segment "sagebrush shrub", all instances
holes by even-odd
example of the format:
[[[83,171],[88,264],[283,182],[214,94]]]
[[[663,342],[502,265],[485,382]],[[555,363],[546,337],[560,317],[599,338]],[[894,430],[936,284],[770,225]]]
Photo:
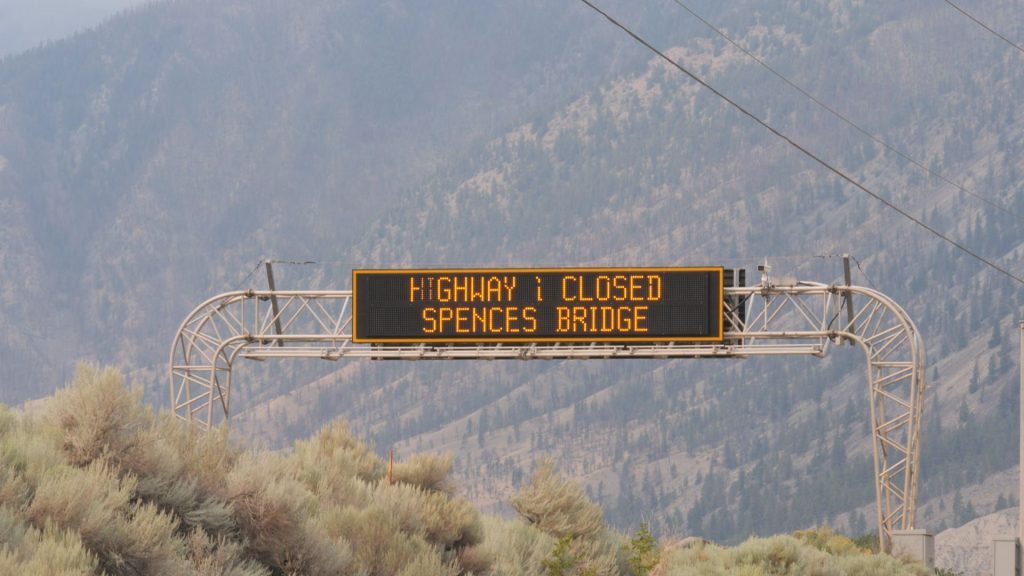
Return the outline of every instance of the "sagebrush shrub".
[[[458,565],[452,562],[442,560],[437,554],[429,552],[421,552],[405,565],[397,572],[397,576],[457,576],[462,573]]]
[[[6,470],[8,480],[17,479],[18,484],[33,488],[41,482],[43,476],[51,470],[64,462],[57,443],[53,439],[33,417],[23,416],[19,428],[0,438],[0,470]]]
[[[513,506],[520,516],[541,530],[557,538],[568,536],[575,539],[594,538],[606,530],[602,512],[598,506],[589,500],[579,485],[558,475],[551,460],[546,460],[540,464],[532,480],[512,501]]]
[[[396,573],[425,553],[438,553],[421,537],[403,532],[401,522],[386,508],[377,503],[372,503],[369,507],[358,509],[350,507],[332,509],[321,514],[321,522],[328,534],[351,544],[353,556],[353,572],[374,576],[387,576]]]
[[[860,554],[866,554],[871,551],[859,548],[853,540],[841,534],[837,534],[830,527],[819,527],[814,529],[797,531],[792,535],[797,539],[802,541],[818,549],[833,555]]]
[[[183,574],[179,560],[183,543],[175,536],[177,521],[172,516],[161,511],[150,503],[132,501],[135,485],[132,477],[120,478],[102,461],[97,461],[84,468],[56,467],[40,484],[27,511],[27,517],[34,526],[73,531],[78,534],[87,548],[98,557],[100,566],[107,574]]]
[[[302,471],[302,480],[312,487],[324,480],[342,477],[355,477],[367,482],[377,481],[384,476],[385,466],[382,460],[374,454],[366,444],[353,437],[344,421],[336,420],[326,425],[315,435],[307,440],[300,440],[295,443],[294,457]]]
[[[246,558],[244,548],[241,543],[229,540],[223,537],[211,538],[201,527],[192,531],[186,539],[187,549],[187,557],[196,576],[272,576],[272,571],[253,559]]]
[[[298,573],[312,576],[340,573],[345,567],[348,561],[331,542],[315,528],[309,518],[315,513],[317,504],[311,493],[292,475],[285,459],[270,453],[252,453],[242,457],[227,477],[227,499],[232,511],[232,515],[251,554],[269,566],[287,573]]]
[[[31,500],[32,496],[32,489],[24,477],[12,468],[0,468],[0,507],[22,508],[26,507]]]
[[[393,480],[398,483],[410,484],[430,491],[441,492],[450,496],[454,494],[455,488],[449,477],[453,461],[452,454],[416,454],[401,462],[396,462],[393,468]]]
[[[90,548],[98,553],[103,561],[113,560],[117,550],[123,547],[126,538],[123,512],[129,508],[135,482],[131,479],[118,479],[103,462],[96,462],[84,469],[62,466],[52,469],[37,488],[32,502],[27,511],[27,518],[35,526],[50,526],[78,532]]]
[[[551,461],[547,460],[541,462],[530,483],[524,487],[512,501],[513,506],[522,518],[526,519],[533,527],[553,537],[554,542],[549,549],[545,559],[548,573],[562,565],[564,560],[572,565],[567,574],[584,574],[594,576],[611,576],[619,574],[625,570],[626,562],[623,538],[610,532],[607,528],[600,508],[589,500],[578,484],[557,474]]]
[[[25,534],[30,528],[9,508],[0,504],[0,548],[16,548],[20,545]]]
[[[14,431],[18,428],[18,416],[6,406],[0,404],[0,439],[2,439],[6,436]]]
[[[697,544],[691,548],[673,550],[665,555],[659,568],[665,576],[710,576],[740,574],[784,576],[802,576],[808,574],[818,574],[826,576],[926,576],[930,572],[920,564],[903,562],[888,555],[878,554],[859,554],[831,555],[809,544],[790,536],[776,536],[768,538],[752,538],[734,548],[725,548],[710,544]]]
[[[118,372],[86,364],[79,365],[73,384],[45,403],[41,422],[0,408],[0,533],[3,568],[24,572],[32,558],[25,534],[41,530],[73,536],[97,573],[128,574],[261,576],[267,574],[418,574],[450,576],[466,572],[462,559],[478,570],[485,569],[487,555],[467,551],[483,537],[478,514],[469,502],[455,497],[448,475],[452,463],[449,456],[413,457],[398,469],[399,483],[385,483],[383,461],[365,444],[352,436],[343,422],[334,422],[284,456],[271,453],[243,452],[229,442],[225,430],[208,433],[183,424],[167,414],[155,415],[141,405],[139,390],[127,391]]]
[[[0,574],[5,574],[24,576],[88,576],[96,573],[98,562],[95,556],[88,551],[76,533],[68,531],[60,531],[52,529],[40,530],[29,528],[23,534],[16,548],[0,546]]]
[[[415,486],[400,484],[390,486],[385,483],[379,483],[373,492],[374,504],[384,509],[393,517],[404,532],[412,534],[421,534],[428,543],[436,545],[443,550],[451,550],[478,544],[482,537],[482,529],[479,522],[479,515],[475,508],[467,501],[450,497],[446,493],[428,491]]]
[[[543,563],[555,545],[556,539],[532,526],[527,525],[517,520],[492,517],[484,517],[482,522],[485,536],[480,548],[491,560],[491,571],[497,576],[544,576],[548,573]]]
[[[190,426],[184,426],[170,415],[155,416],[141,405],[141,390],[126,390],[120,375],[111,368],[103,369],[87,364],[79,364],[71,386],[61,391],[46,403],[45,417],[65,463],[81,467],[101,461],[120,477],[133,479],[133,498],[152,503],[178,520],[182,529],[200,527],[212,534],[228,534],[236,529],[230,509],[223,497],[227,473],[237,458],[238,451],[230,446],[224,432],[207,433]]]
[[[144,434],[157,439],[143,443],[151,448],[152,461],[144,462],[147,468],[131,470],[139,478],[138,489],[140,497],[151,500],[172,511],[179,517],[183,525],[190,528],[200,527],[211,535],[231,536],[238,528],[227,500],[227,476],[238,460],[241,451],[229,443],[225,429],[205,432],[186,425],[167,414],[160,416],[152,427]]]
[[[483,547],[483,536],[481,536],[481,541],[479,544],[461,549],[457,552],[457,565],[462,568],[463,573],[478,575],[492,574],[492,567],[496,559],[496,557],[492,551]],[[481,533],[483,529],[481,525]]]
[[[323,508],[334,506],[352,506],[362,509],[372,501],[371,485],[383,477],[383,462],[362,443],[351,437],[346,425],[342,422],[336,421],[324,427],[311,439],[296,442],[295,449],[290,459],[296,476],[317,499]]]
[[[229,441],[226,429],[208,431],[192,426],[183,426],[180,420],[168,413],[163,413],[157,420],[153,432],[176,456],[181,468],[180,474],[195,481],[198,496],[203,499],[222,494],[227,473],[232,469],[243,452]]]
[[[367,576],[455,576],[460,575],[549,576],[554,567],[575,576],[628,576],[650,569],[654,542],[641,532],[633,542],[607,528],[600,511],[576,484],[557,475],[551,462],[542,464],[531,482],[512,502],[528,523],[481,516],[469,502],[456,496],[450,478],[451,456],[413,456],[395,466],[392,484],[386,480],[384,462],[340,422],[332,423],[288,453],[247,452],[229,442],[225,428],[211,433],[182,424],[169,414],[154,415],[140,404],[140,393],[127,391],[117,372],[83,364],[70,387],[51,399],[37,417],[0,407],[0,575],[65,575],[270,576],[356,574]],[[882,555],[865,555],[843,537],[822,529],[787,537],[753,539],[733,550],[701,545],[664,554],[652,574],[667,576],[733,574],[785,574],[925,576],[924,568]]]
[[[48,402],[47,411],[48,420],[59,432],[61,439],[61,448],[68,463],[77,466],[84,466],[102,457],[114,466],[121,468],[124,462],[139,456],[139,432],[150,424],[151,414],[141,403],[142,392],[141,388],[126,389],[119,372],[113,367],[101,368],[85,362],[77,365],[72,386],[62,389]]]

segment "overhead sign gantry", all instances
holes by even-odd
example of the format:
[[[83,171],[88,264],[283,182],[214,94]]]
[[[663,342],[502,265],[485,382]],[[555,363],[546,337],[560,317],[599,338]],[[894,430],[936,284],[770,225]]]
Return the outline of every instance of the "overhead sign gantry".
[[[244,290],[220,294],[199,305],[181,324],[172,343],[169,374],[171,408],[181,418],[210,428],[229,417],[233,367],[238,357],[263,360],[272,358],[475,359],[701,358],[767,355],[808,355],[824,357],[833,345],[848,341],[866,353],[879,534],[883,551],[890,550],[893,531],[914,529],[925,374],[925,349],[913,321],[893,300],[876,290],[847,284],[828,284],[770,277],[765,265],[759,285],[745,286],[742,272],[719,268],[595,268],[587,269],[355,271],[353,291]]]

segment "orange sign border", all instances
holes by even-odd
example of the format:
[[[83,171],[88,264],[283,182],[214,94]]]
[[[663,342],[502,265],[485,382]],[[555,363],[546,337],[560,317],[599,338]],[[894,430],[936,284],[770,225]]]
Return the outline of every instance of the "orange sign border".
[[[608,342],[724,342],[724,267],[578,267],[550,268],[474,268],[410,269],[352,269],[352,342],[357,343],[387,344],[416,343],[509,343]],[[490,338],[426,337],[421,338],[363,339],[358,336],[357,317],[357,275],[399,275],[423,273],[435,274],[474,274],[517,273],[625,272],[626,271],[662,272],[717,272],[719,277],[718,304],[718,336],[700,337],[658,337],[628,336],[597,338],[589,337],[567,337],[563,338],[551,337],[534,338],[526,337],[504,338],[500,337]]]

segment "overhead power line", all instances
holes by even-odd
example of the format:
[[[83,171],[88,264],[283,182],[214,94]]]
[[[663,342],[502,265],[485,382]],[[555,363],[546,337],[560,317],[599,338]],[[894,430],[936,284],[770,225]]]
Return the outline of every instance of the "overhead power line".
[[[261,259],[243,280],[237,284],[234,291],[241,290],[246,283],[264,264],[264,260]]]
[[[855,263],[858,269],[867,281],[870,287],[878,291],[878,289],[872,281],[862,266],[861,262],[855,256],[851,255],[851,257]]]
[[[956,4],[948,0],[943,1],[977,24],[989,32],[1024,54],[1024,49],[1018,44],[1010,40],[1006,37],[993,29],[972,15]]]
[[[235,290],[240,290],[255,274],[260,268],[264,267],[266,263],[274,264],[297,265],[308,265],[319,264],[315,261],[303,260],[287,260],[261,259],[247,275],[236,285]]]
[[[1024,223],[1024,216],[1019,215],[1002,205],[990,199],[976,193],[962,185],[931,169],[860,126],[852,120],[816,97],[800,86],[793,82],[733,39],[689,7],[680,0],[672,0],[678,5],[710,29],[764,68],[794,89],[854,129],[920,169],[965,193],[1004,213]]]
[[[779,138],[806,156],[853,186],[964,253],[1024,286],[1024,279],[978,254],[959,242],[947,236],[870,189],[769,124],[671,58],[620,22],[588,0],[579,0],[599,14],[670,65],[677,69]]]

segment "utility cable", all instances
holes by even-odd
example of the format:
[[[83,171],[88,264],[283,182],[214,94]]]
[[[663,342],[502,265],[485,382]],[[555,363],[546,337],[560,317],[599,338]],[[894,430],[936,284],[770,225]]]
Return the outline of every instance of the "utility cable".
[[[929,168],[860,126],[837,110],[820,100],[803,88],[790,80],[772,67],[697,13],[680,0],[672,0],[679,6],[733,46],[791,87],[854,129],[920,169],[965,193],[1023,222],[1024,216],[1019,215],[998,203],[974,192],[962,185]]]
[[[861,262],[855,256],[851,255],[851,259],[855,262],[856,266],[861,273],[865,278],[872,289],[879,290],[872,281],[862,266]]]
[[[277,264],[296,265],[310,265],[317,264],[320,262],[314,261],[309,261],[287,260],[267,260],[260,262],[263,263]]]
[[[866,194],[870,196],[964,253],[1023,285],[1024,279],[978,254],[959,242],[947,236],[870,189],[775,128],[671,58],[610,15],[595,5],[589,0],[579,0],[585,4],[670,65],[683,73],[779,138],[809,158]]]
[[[981,21],[969,13],[959,6],[949,0],[944,0],[946,3],[977,24],[989,32],[1002,40],[1022,53],[1024,53],[1024,49],[1018,44],[1010,40]]]
[[[264,265],[265,260],[261,259],[250,272],[247,276],[240,281],[235,288],[235,291],[241,290],[243,285]]]
[[[274,260],[260,259],[253,268],[252,272],[246,275],[234,290],[241,290],[245,283],[257,273],[259,269],[263,268],[263,264],[269,263],[274,264],[285,264],[304,265],[322,263],[311,260]]]

